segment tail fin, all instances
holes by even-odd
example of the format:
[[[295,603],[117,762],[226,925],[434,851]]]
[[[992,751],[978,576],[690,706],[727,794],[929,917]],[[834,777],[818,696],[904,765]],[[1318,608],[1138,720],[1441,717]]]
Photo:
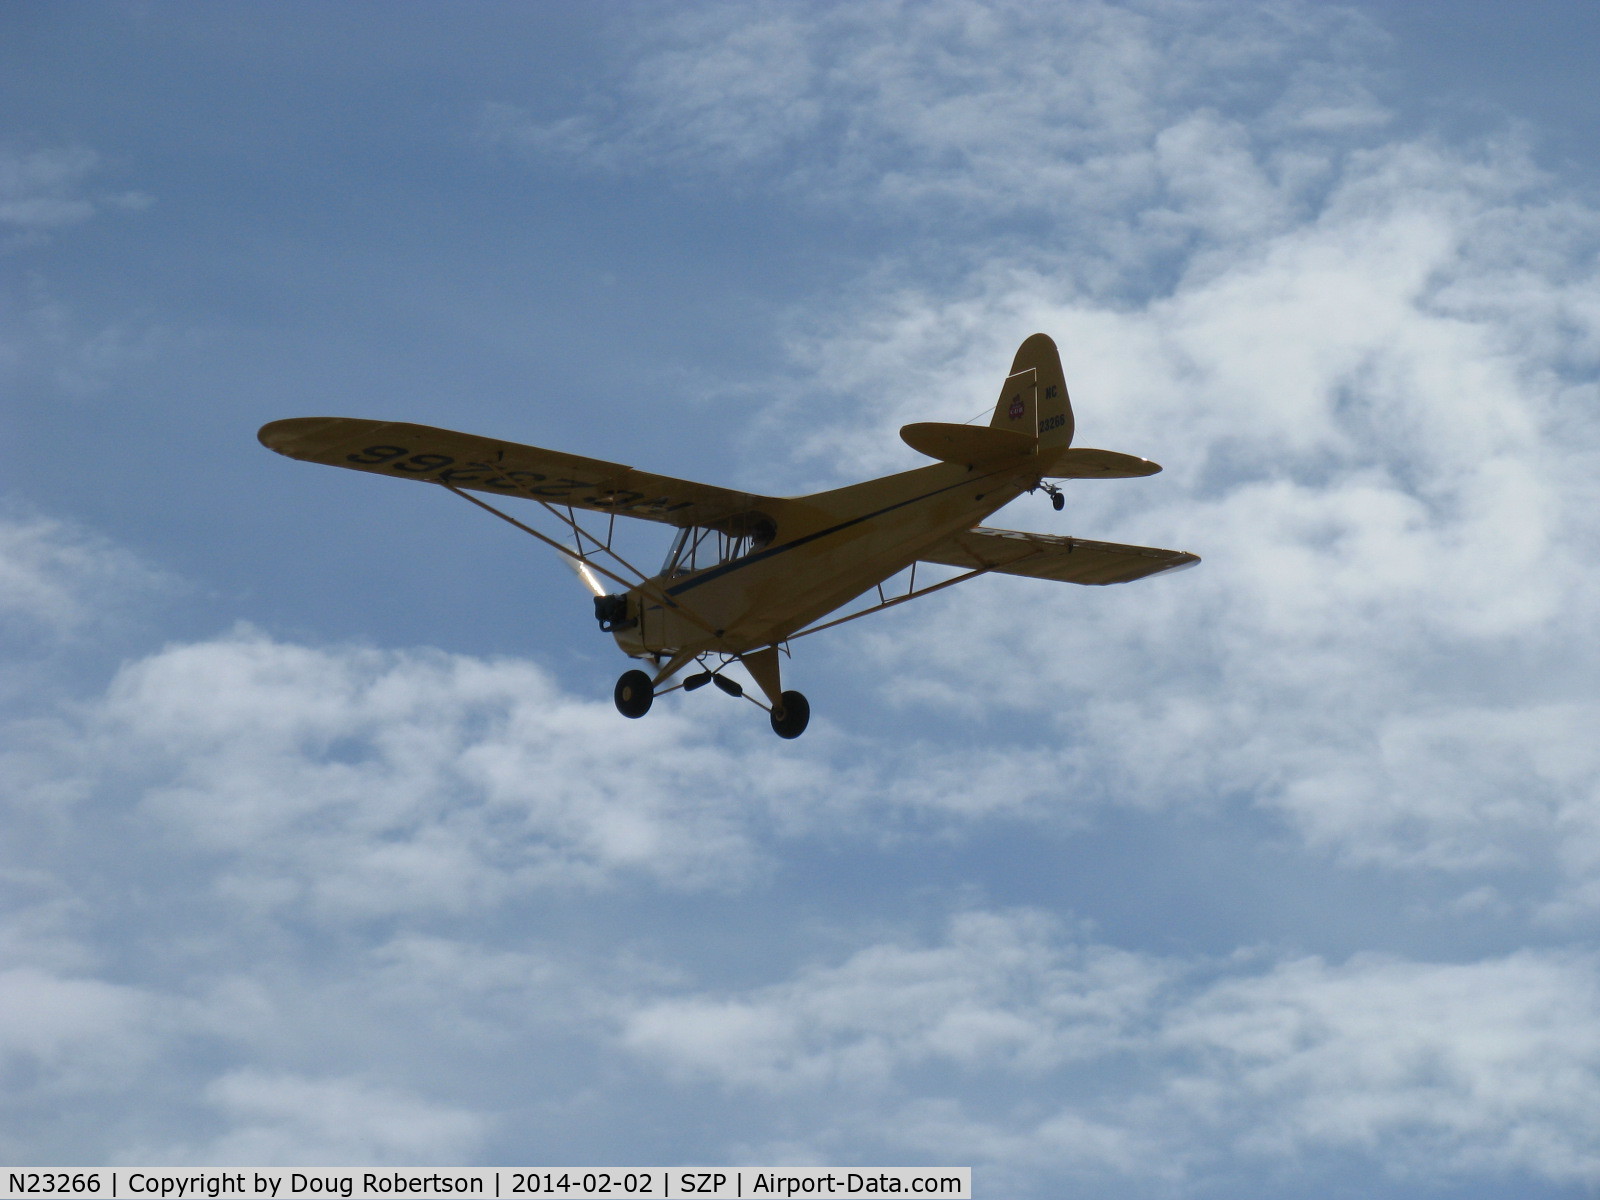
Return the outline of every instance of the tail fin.
[[[991,426],[1020,432],[1030,437],[1037,436],[1040,454],[1070,446],[1074,431],[1074,420],[1057,347],[1049,336],[1039,333],[1028,337],[1018,349],[991,421]]]

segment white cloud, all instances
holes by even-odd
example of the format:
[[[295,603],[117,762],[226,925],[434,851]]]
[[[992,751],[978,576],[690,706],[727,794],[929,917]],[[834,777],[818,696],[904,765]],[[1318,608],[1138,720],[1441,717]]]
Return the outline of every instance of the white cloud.
[[[1600,713],[1585,682],[1600,666],[1588,599],[1600,585],[1592,514],[1599,499],[1600,213],[1554,186],[1509,133],[1468,147],[1394,132],[1369,70],[1381,36],[1350,11],[1298,5],[900,5],[823,8],[803,24],[782,8],[707,9],[649,30],[622,71],[622,106],[571,117],[560,135],[501,109],[500,136],[627,169],[693,162],[807,200],[839,201],[922,220],[852,292],[794,324],[791,352],[806,381],[779,391],[749,445],[795,447],[777,482],[817,486],[912,464],[893,431],[908,420],[968,418],[987,410],[1015,342],[1041,328],[1061,342],[1083,442],[1151,456],[1169,467],[1157,480],[1072,486],[1072,533],[1198,550],[1201,570],[1096,596],[1040,584],[979,581],[886,631],[840,631],[868,646],[887,693],[976,719],[1054,704],[1068,748],[1040,764],[1038,787],[1068,793],[1136,803],[1259,803],[1284,816],[1310,844],[1347,859],[1456,870],[1513,869],[1537,879],[1528,902],[1552,915],[1577,912],[1599,894],[1591,848],[1600,841],[1600,759],[1580,748]],[[1042,505],[1022,505],[996,523],[1049,521]]]
[[[92,189],[91,179],[105,166],[101,155],[84,145],[69,145],[28,150],[0,146],[0,230],[9,229],[11,234],[0,244],[0,251],[38,245],[49,240],[53,232],[83,223],[108,208],[131,212],[144,211],[154,203],[154,197],[138,190],[116,193]]]
[[[103,628],[108,620],[115,620],[115,605],[105,603],[108,593],[114,592],[120,605],[148,593],[170,590],[173,581],[129,552],[76,525],[14,505],[0,506],[0,630],[27,639],[62,640]]]
[[[690,994],[645,1004],[632,1015],[623,1035],[631,1048],[671,1069],[707,1076],[744,1095],[780,1095],[785,1107],[838,1107],[819,1152],[850,1155],[934,1154],[1023,1181],[1040,1172],[1054,1179],[1113,1176],[1136,1189],[1158,1180],[1215,1183],[1244,1160],[1303,1164],[1324,1151],[1369,1154],[1391,1173],[1439,1182],[1485,1171],[1571,1181],[1600,1177],[1600,1144],[1589,1118],[1600,1099],[1600,976],[1589,957],[1529,952],[1464,964],[1435,964],[1362,956],[1334,966],[1317,959],[1190,961],[1129,953],[1073,937],[1037,913],[971,912],[955,918],[946,936],[931,946],[884,942],[861,949],[840,965],[807,967],[784,983],[743,992]]]
[[[706,706],[700,697],[666,699],[644,722],[624,722],[606,698],[575,699],[531,661],[478,659],[428,650],[399,651],[296,646],[243,627],[222,639],[174,645],[123,666],[103,696],[55,719],[12,727],[13,795],[33,813],[129,805],[190,855],[222,864],[216,885],[231,901],[266,911],[284,906],[330,915],[489,911],[536,890],[611,888],[631,880],[688,890],[746,887],[771,862],[770,838],[866,839],[941,836],[1001,813],[1069,823],[1079,818],[1049,800],[1054,756],[957,747],[890,754],[869,738],[841,734],[822,716],[800,754],[773,738],[753,709]]]
[[[1590,1122],[1600,1078],[1596,967],[1583,955],[1526,952],[1452,966],[1361,956],[1339,964],[1255,954],[1220,962],[1120,949],[1033,911],[964,910],[935,938],[864,936],[839,960],[772,968],[768,983],[701,989],[672,957],[543,933],[533,946],[495,922],[518,898],[573,897],[638,880],[668,896],[693,888],[756,889],[755,869],[823,829],[844,842],[893,837],[897,811],[953,835],[992,815],[1050,821],[1050,756],[990,784],[1003,799],[964,798],[973,773],[910,752],[855,778],[837,765],[775,789],[781,746],[664,711],[626,725],[605,704],[566,697],[537,666],[442,654],[296,646],[243,630],[213,641],[172,646],[122,668],[103,699],[80,706],[36,751],[58,768],[47,806],[38,772],[10,811],[20,833],[30,813],[64,838],[34,864],[38,888],[75,897],[76,910],[11,938],[11,945],[73,968],[29,966],[7,975],[20,1055],[91,1108],[149,1080],[153,1116],[108,1120],[99,1134],[112,1157],[216,1165],[455,1161],[500,1143],[504,1100],[471,1099],[524,1054],[588,1066],[545,1070],[539,1129],[570,1106],[615,1107],[620,1086],[673,1105],[711,1085],[729,1105],[724,1130],[700,1152],[797,1161],[887,1161],[903,1155],[976,1163],[1020,1195],[1047,1179],[1114,1180],[1136,1191],[1225,1178],[1246,1161],[1293,1173],[1322,1153],[1349,1153],[1431,1182],[1484,1170],[1566,1182],[1600,1174]],[[172,938],[146,909],[137,936],[161,943],[170,977],[136,987],[102,978],[108,947],[90,912],[149,893],[155,871],[165,902],[208,914]],[[211,1063],[185,1098],[155,1085],[154,1066],[190,1055]],[[1567,738],[1552,734],[1539,768],[1566,779],[1591,769]],[[110,820],[120,844],[110,860],[69,832]],[[1432,759],[1434,731],[1421,726],[1390,757]],[[356,950],[348,937],[398,917],[409,929]],[[468,938],[428,934],[420,926],[466,917]],[[308,928],[339,947],[328,965],[316,964]],[[28,1083],[16,1100],[27,1112],[45,1093]],[[831,754],[853,750],[823,729]]]
[[[1441,310],[1435,296],[1469,290],[1482,308],[1492,283],[1468,275],[1455,250],[1471,222],[1424,222],[1401,189],[1390,214],[1347,218],[1336,213],[1139,312],[1113,313],[1055,301],[1041,279],[1031,291],[1038,326],[1064,330],[1082,440],[1164,459],[1171,474],[1144,483],[1079,485],[1071,490],[1070,529],[1085,536],[1183,546],[1206,557],[1199,572],[1098,594],[991,580],[968,586],[912,636],[866,635],[883,673],[935,698],[943,685],[1023,708],[1066,696],[1083,778],[1110,780],[1104,792],[1173,799],[1244,792],[1286,808],[1317,841],[1366,857],[1460,863],[1508,857],[1534,867],[1594,821],[1599,765],[1579,748],[1598,713],[1582,680],[1597,658],[1585,600],[1594,591],[1591,466],[1599,449],[1591,385],[1566,382],[1555,361],[1515,351],[1523,318],[1510,298],[1495,318]],[[854,338],[820,345],[848,363],[915,359],[939,334],[892,321],[864,322],[871,357],[853,355]],[[1582,308],[1564,309],[1571,357],[1592,339]],[[1020,305],[1014,292],[986,304],[998,326]],[[813,438],[840,453],[849,437],[840,421]],[[968,303],[949,323],[970,326],[988,297]],[[1049,520],[1041,507],[997,522]],[[881,423],[912,419],[907,400]],[[998,612],[1029,613],[1029,621],[995,620]]]
[[[83,194],[84,185],[101,161],[94,151],[80,146],[22,152],[0,149],[0,221],[27,229],[48,229],[79,223],[93,215],[95,203]]]
[[[877,945],[861,951],[841,966],[814,968],[785,984],[742,997],[670,1000],[646,1006],[628,1018],[623,1040],[634,1049],[680,1069],[771,1092],[804,1086],[882,1087],[893,1075],[929,1061],[1039,1076],[1073,1060],[1115,1052],[1151,1011],[1167,976],[1159,964],[1105,947],[1052,946],[1052,924],[1035,914],[971,913],[955,918],[946,944],[935,947]]]
[[[224,1074],[205,1089],[206,1102],[228,1123],[227,1132],[206,1143],[140,1149],[122,1157],[123,1162],[235,1168],[245,1164],[312,1167],[353,1167],[381,1163],[393,1166],[434,1166],[475,1160],[488,1127],[481,1115],[434,1104],[402,1091],[349,1078],[310,1078],[245,1069]]]
[[[0,376],[18,395],[26,395],[28,384],[43,381],[48,388],[76,398],[102,392],[131,365],[146,362],[157,356],[172,340],[168,332],[142,322],[110,321],[89,328],[74,307],[52,296],[41,274],[18,274],[12,286],[0,291],[0,309],[6,314],[0,330]],[[130,213],[147,210],[155,200],[138,190],[117,194],[92,191],[89,181],[104,166],[100,155],[82,145],[24,151],[0,147],[0,231],[12,231],[0,241],[0,252],[48,243],[56,232],[81,224],[107,208]]]
[[[737,814],[759,795],[757,766],[695,738],[690,724],[667,711],[637,725],[622,725],[608,702],[574,701],[530,662],[484,661],[426,651],[320,650],[280,643],[246,630],[218,641],[173,647],[123,669],[97,715],[86,759],[108,787],[142,779],[142,805],[192,848],[233,861],[223,886],[267,903],[272,896],[344,913],[491,906],[532,886],[594,886],[619,873],[692,888],[742,879],[760,858]]]
[[[1345,135],[1383,123],[1385,115],[1367,93],[1351,50],[1371,45],[1377,34],[1351,11],[1306,5],[1036,5],[1008,0],[984,4],[875,2],[810,6],[803,15],[781,5],[708,5],[653,23],[637,39],[612,93],[597,95],[589,111],[552,121],[536,120],[512,104],[489,106],[479,131],[483,139],[538,153],[565,152],[618,170],[644,163],[716,168],[725,179],[777,179],[806,197],[992,212],[1095,213],[1106,227],[1086,235],[1113,243],[1128,234],[1119,214],[1171,187],[1178,195],[1206,194],[1253,228],[1273,223],[1275,203],[1259,209],[1223,186],[1259,169],[1237,148],[1216,154],[1234,135],[1213,114],[1265,108],[1270,131],[1299,135],[1298,153],[1274,164],[1282,178],[1314,179],[1315,135],[1329,129]],[[1171,211],[1180,227],[1193,217]]]
[[[826,313],[795,325],[793,355],[810,380],[779,397],[750,444],[794,446],[805,463],[778,471],[817,484],[911,465],[893,430],[907,420],[968,418],[986,409],[1019,337],[1042,328],[1061,341],[1084,443],[1146,454],[1168,465],[1166,477],[1070,488],[1071,533],[1195,549],[1207,560],[1198,572],[1096,595],[1037,584],[979,581],[888,632],[853,629],[891,690],[979,720],[986,713],[1062,708],[1064,791],[1139,803],[1214,803],[1243,796],[1285,815],[1311,844],[1352,859],[1459,869],[1500,865],[1542,876],[1531,901],[1555,913],[1595,893],[1588,849],[1600,824],[1600,762],[1580,748],[1599,714],[1586,683],[1600,658],[1588,611],[1595,574],[1600,336],[1596,263],[1600,217],[1534,170],[1512,140],[1458,148],[1430,138],[1378,141],[1385,121],[1345,51],[1363,32],[1337,15],[1329,47],[1290,56],[1321,19],[1298,7],[1247,10],[1280,33],[1243,49],[1259,69],[1246,93],[1197,109],[1185,81],[1214,76],[1224,48],[1198,29],[1229,14],[1202,6],[1149,26],[1128,11],[1081,5],[1036,22],[1001,4],[971,11],[973,21],[1050,48],[1028,59],[1061,65],[1054,93],[1101,97],[1104,119],[1001,92],[1011,54],[979,59],[968,91],[942,80],[940,95],[977,98],[996,156],[1095,182],[1092,201],[1057,187],[1059,220],[1021,247],[1007,225],[1017,192],[958,152],[961,122],[921,124],[898,63],[919,63],[933,82],[947,63],[933,8],[861,29],[824,23],[831,61],[878,64],[844,119],[863,168],[846,177],[858,200],[914,160],[923,215],[959,190],[992,223],[979,232],[925,233]],[[1099,32],[1077,48],[1041,23],[1087,21]],[[1181,56],[1171,91],[1137,85]],[[709,56],[734,54],[725,26],[702,47]],[[1042,504],[995,522],[1049,523]],[[949,279],[973,242],[986,261]],[[694,127],[703,145],[757,152]],[[1110,131],[1089,157],[1080,141],[1091,128]],[[1209,47],[1197,57],[1175,55],[1185,37]],[[1096,206],[1123,205],[1120,226]]]
[[[1447,1163],[1457,1172],[1527,1170],[1556,1179],[1593,1179],[1600,1170],[1600,1144],[1584,1114],[1600,1099],[1600,1041],[1593,1032],[1600,981],[1591,958],[1528,952],[1469,964],[1427,964],[1363,957],[1335,967],[1316,960],[1281,963],[1265,976],[1219,982],[1169,1018],[1162,1033],[1165,1045],[1201,1056],[1202,1068],[1171,1080],[1168,1093],[1202,1117],[1237,1127],[1244,1104],[1250,1125],[1238,1129],[1243,1149],[1271,1155],[1293,1154],[1307,1144],[1367,1148],[1386,1144],[1394,1170],[1430,1173]]]
[[[20,966],[0,972],[0,1010],[7,1014],[0,1028],[0,1069],[13,1083],[40,1070],[58,1087],[69,1090],[88,1086],[103,1087],[108,1076],[124,1077],[150,1051],[142,1030],[154,1014],[153,998],[135,989],[84,977],[63,976],[29,966]]]
[[[6,951],[6,965],[0,969],[0,1153],[12,1162],[62,1162],[55,1155],[69,1150],[81,1114],[97,1112],[104,1097],[134,1092],[151,1079],[175,1025],[156,991],[102,978],[74,966],[61,969],[27,960],[84,958],[69,936],[58,949],[59,931],[24,930],[34,936],[18,938],[16,925],[28,925],[30,914],[8,910],[0,911],[0,944]]]

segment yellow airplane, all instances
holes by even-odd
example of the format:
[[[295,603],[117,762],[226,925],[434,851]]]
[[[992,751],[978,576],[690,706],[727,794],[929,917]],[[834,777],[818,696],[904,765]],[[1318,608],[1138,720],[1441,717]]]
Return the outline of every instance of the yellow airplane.
[[[614,703],[623,716],[641,718],[659,693],[713,684],[766,710],[779,737],[798,738],[810,719],[805,696],[781,689],[779,651],[795,639],[991,572],[1086,584],[1115,584],[1195,565],[1193,553],[983,527],[979,521],[1025,492],[1045,490],[1059,512],[1064,500],[1056,479],[1147,477],[1162,468],[1148,460],[1110,451],[1071,447],[1075,424],[1057,349],[1050,337],[1037,333],[1022,342],[988,426],[926,422],[903,426],[901,439],[938,463],[831,491],[790,498],[770,497],[666,477],[595,459],[419,425],[346,418],[297,418],[270,422],[257,435],[266,447],[295,459],[438,484],[557,549],[594,593],[595,617],[628,656],[648,662],[652,670],[629,669],[615,684]],[[617,515],[673,525],[678,531],[661,572],[648,576],[611,549]],[[570,547],[470,493],[531,498],[567,527]],[[917,588],[918,563],[960,568],[961,574]],[[768,703],[764,704],[723,673],[734,661],[743,665]],[[878,603],[828,622],[821,619],[875,589]],[[607,517],[604,535],[580,525],[577,509]],[[910,569],[905,594],[885,594],[884,583]],[[691,663],[700,671],[663,687]],[[607,591],[602,576],[622,590]]]

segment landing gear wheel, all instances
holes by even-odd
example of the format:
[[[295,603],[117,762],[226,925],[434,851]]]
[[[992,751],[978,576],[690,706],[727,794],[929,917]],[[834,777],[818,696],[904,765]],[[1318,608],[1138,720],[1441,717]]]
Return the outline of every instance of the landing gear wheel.
[[[1064,497],[1060,491],[1051,492],[1051,501],[1054,509],[1058,512],[1062,511],[1064,507]]]
[[[779,705],[773,708],[771,714],[771,724],[774,731],[779,736],[786,739],[798,738],[805,730],[809,721],[809,703],[803,694],[797,691],[785,691],[781,693]]]
[[[616,708],[623,716],[636,719],[645,715],[651,707],[653,700],[653,684],[650,676],[641,670],[630,670],[619,678],[614,690],[614,700]]]

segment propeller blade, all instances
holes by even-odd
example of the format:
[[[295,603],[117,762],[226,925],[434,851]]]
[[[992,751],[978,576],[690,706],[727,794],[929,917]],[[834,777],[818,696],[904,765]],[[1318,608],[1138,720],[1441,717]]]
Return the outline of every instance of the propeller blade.
[[[561,558],[573,571],[588,590],[596,597],[607,595],[607,590],[593,571],[582,561],[566,554],[561,554]]]

